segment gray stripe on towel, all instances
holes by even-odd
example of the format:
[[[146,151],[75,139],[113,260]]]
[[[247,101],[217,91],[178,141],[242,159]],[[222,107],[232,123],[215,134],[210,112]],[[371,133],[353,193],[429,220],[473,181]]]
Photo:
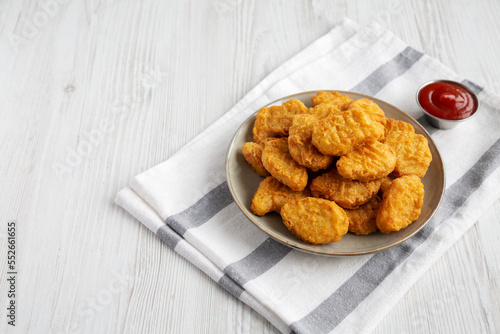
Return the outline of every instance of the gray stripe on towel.
[[[223,275],[219,280],[217,283],[232,295],[237,298],[239,298],[244,291],[244,289],[227,275]]]
[[[243,286],[249,281],[261,275],[271,268],[284,258],[293,249],[270,238],[268,238],[260,245],[244,258],[227,266],[224,270],[225,273],[241,286]]]
[[[227,181],[225,181],[213,189],[186,210],[178,214],[171,216],[166,219],[166,223],[174,229],[181,237],[189,229],[198,227],[206,222],[227,206],[234,202],[227,186]]]
[[[466,79],[461,82],[461,83],[466,86],[470,89],[476,94],[479,94],[484,88],[469,80]]]
[[[156,233],[165,244],[174,250],[177,245],[183,238],[180,236],[173,230],[167,225],[163,225],[158,229]]]
[[[366,78],[353,88],[350,90],[357,92],[373,96],[375,95],[390,82],[403,74],[415,64],[424,54],[410,47],[408,47],[391,60],[379,67]]]
[[[179,235],[167,225],[163,225],[158,229],[157,234],[164,243],[174,250],[177,245],[183,238]],[[240,285],[235,282],[227,275],[223,275],[218,281],[217,283],[228,292],[235,297],[239,298],[244,291],[244,290]]]
[[[440,208],[430,223],[413,237],[401,244],[382,252],[374,254],[358,271],[331,295],[305,317],[291,325],[292,330],[298,333],[327,333],[331,331],[361,303],[367,296],[371,294],[386,277],[406,259],[410,256],[417,247],[422,244],[443,221],[451,217],[481,185],[500,165],[500,138],[483,155],[468,172],[463,175],[460,179],[447,189],[445,198]]]

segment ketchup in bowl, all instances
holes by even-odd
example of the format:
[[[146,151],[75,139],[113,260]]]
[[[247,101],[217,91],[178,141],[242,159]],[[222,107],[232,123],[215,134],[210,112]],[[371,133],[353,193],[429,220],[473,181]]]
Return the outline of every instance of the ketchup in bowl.
[[[421,107],[428,113],[439,118],[449,120],[461,120],[472,116],[476,111],[478,107],[478,101],[476,96],[467,88],[461,84],[446,80],[432,82],[424,86],[419,90],[417,99]]]

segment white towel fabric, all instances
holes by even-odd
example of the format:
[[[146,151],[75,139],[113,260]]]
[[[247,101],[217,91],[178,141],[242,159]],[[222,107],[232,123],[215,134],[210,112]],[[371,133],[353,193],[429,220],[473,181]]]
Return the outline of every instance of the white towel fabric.
[[[168,245],[206,273],[228,291],[260,313],[283,333],[365,333],[371,331],[420,276],[428,268],[479,218],[482,212],[500,197],[500,98],[468,80],[464,79],[436,60],[412,48],[376,23],[361,27],[346,18],[324,36],[278,68],[251,91],[233,108],[168,160],[135,177],[128,187],[117,193],[116,202],[162,239]],[[446,193],[440,208],[430,223],[416,235],[402,244],[376,254],[352,257],[324,257],[293,250],[271,239],[243,216],[231,198],[225,178],[225,156],[228,145],[236,129],[253,113],[271,101],[299,92],[324,89],[353,91],[377,97],[402,109],[420,122],[431,134],[442,156],[446,171]],[[451,130],[435,130],[425,122],[414,98],[417,88],[423,83],[435,79],[449,79],[462,82],[478,93],[481,104],[480,112],[472,119]]]

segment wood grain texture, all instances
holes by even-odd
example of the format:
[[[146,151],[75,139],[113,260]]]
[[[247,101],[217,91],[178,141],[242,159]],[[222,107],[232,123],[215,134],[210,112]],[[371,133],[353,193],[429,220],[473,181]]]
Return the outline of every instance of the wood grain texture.
[[[500,94],[500,69],[497,64],[500,48],[498,44],[500,3],[490,0],[471,3],[464,0],[395,2],[378,1],[253,1],[231,0],[192,1],[24,0],[0,2],[0,152],[3,160],[0,166],[0,207],[2,226],[10,219],[18,222],[18,306],[16,331],[0,321],[0,332],[67,333],[277,333],[276,329],[251,309],[228,294],[203,273],[160,242],[158,238],[113,203],[114,195],[134,176],[168,158],[227,111],[270,72],[332,28],[343,16],[365,25],[374,18],[410,44],[440,60],[458,72]],[[496,333],[500,331],[500,262],[497,251],[500,240],[500,202],[496,203],[471,230],[425,273],[375,329],[373,333]],[[0,230],[0,275],[5,278],[6,230]],[[7,283],[0,279],[0,305],[7,305]]]

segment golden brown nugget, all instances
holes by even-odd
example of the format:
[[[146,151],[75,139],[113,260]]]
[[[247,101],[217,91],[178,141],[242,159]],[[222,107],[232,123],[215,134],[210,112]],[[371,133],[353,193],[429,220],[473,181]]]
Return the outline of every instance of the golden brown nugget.
[[[377,226],[381,232],[386,233],[393,231],[398,231],[408,226],[420,216],[424,195],[424,187],[419,177],[415,175],[406,175],[393,180],[389,189],[383,199],[376,220]]]
[[[347,209],[354,209],[367,202],[376,195],[379,190],[381,181],[379,180],[364,182],[346,179],[339,175],[337,171],[334,169],[326,173],[313,179],[310,185],[311,192],[314,197],[318,197],[334,201],[340,206]]]
[[[311,143],[313,125],[318,121],[315,116],[308,114],[298,115],[294,116],[292,125],[289,132],[288,143],[290,154],[295,161],[301,165],[313,171],[317,171],[321,169],[326,169],[333,161],[333,157],[325,155],[318,151],[316,147]]]
[[[318,120],[322,119],[342,113],[342,111],[336,104],[327,102],[328,103],[323,103],[316,106],[308,109],[308,113],[315,116]]]
[[[349,220],[349,232],[354,233],[358,235],[366,235],[377,231],[376,218],[381,204],[381,200],[377,195],[369,201],[363,205],[356,209],[352,210],[345,210]]]
[[[379,191],[382,198],[384,197],[387,191],[390,187],[391,184],[393,180],[393,178],[389,175],[381,179],[381,186]]]
[[[273,211],[279,213],[284,205],[291,200],[309,197],[311,196],[309,189],[307,188],[300,192],[294,191],[271,176],[269,176],[260,182],[259,186],[252,200],[251,211],[255,214],[261,216]]]
[[[283,137],[288,136],[289,127],[291,127],[293,116],[299,114],[307,113],[308,109],[300,100],[292,99],[279,106],[272,106],[268,108],[264,107],[257,114],[253,129],[253,134],[254,142],[261,143],[264,139],[272,137]]]
[[[406,122],[399,120],[392,119],[388,118],[387,120],[386,118],[385,129],[385,137],[389,136],[392,133],[396,131],[409,131],[414,133],[415,131],[412,125]]]
[[[323,199],[309,197],[298,200],[293,200],[284,205],[281,211],[282,218],[284,223],[290,231],[303,241],[314,244],[322,244],[339,241],[343,235],[347,234],[349,223],[345,211],[334,202]]]
[[[355,108],[337,115],[323,119],[314,124],[313,128],[312,141],[313,145],[322,153],[326,155],[340,156],[348,153],[358,146],[364,143],[376,141],[382,138],[384,134],[384,126],[368,113],[364,112],[359,108]]]
[[[396,165],[393,172],[396,176],[409,175],[416,175],[421,178],[424,177],[432,160],[432,156],[429,148],[427,139],[423,136],[409,131],[395,131],[385,138],[385,143],[393,148],[396,154]]]
[[[331,104],[335,104],[339,109],[343,111],[347,109],[349,105],[353,100],[346,95],[342,95],[338,92],[331,92],[321,91],[311,98],[312,106],[314,107],[326,103]]]
[[[266,141],[264,149],[262,153],[262,162],[266,170],[279,181],[296,191],[301,191],[306,187],[308,179],[307,169],[296,162],[290,154],[288,147],[288,142],[287,138],[278,138],[272,140]]]
[[[393,148],[383,143],[377,141],[375,142],[369,143],[355,149],[349,153],[340,157],[336,164],[339,174],[345,178],[362,181],[370,181],[383,178],[388,175],[394,170],[396,163],[396,155]]]
[[[372,116],[372,117],[383,125],[385,125],[386,121],[385,113],[383,111],[376,103],[365,98],[355,100],[348,106],[348,110],[359,110],[364,112]]]
[[[246,142],[242,147],[242,152],[244,157],[253,170],[260,176],[263,177],[269,176],[270,174],[265,168],[262,163],[262,156],[263,146],[264,145],[252,142]]]

